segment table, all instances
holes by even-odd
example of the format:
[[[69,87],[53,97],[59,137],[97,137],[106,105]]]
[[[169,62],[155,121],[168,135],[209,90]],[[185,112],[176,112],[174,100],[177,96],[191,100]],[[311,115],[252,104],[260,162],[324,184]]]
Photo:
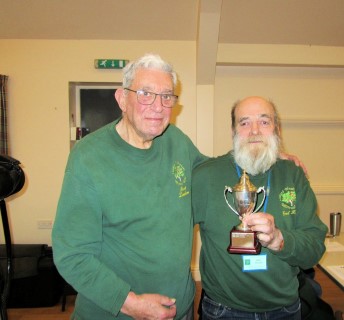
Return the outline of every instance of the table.
[[[321,259],[318,264],[318,265],[337,285],[344,291],[344,233],[342,232],[339,236],[331,238],[326,238],[325,242],[326,246],[326,251]]]

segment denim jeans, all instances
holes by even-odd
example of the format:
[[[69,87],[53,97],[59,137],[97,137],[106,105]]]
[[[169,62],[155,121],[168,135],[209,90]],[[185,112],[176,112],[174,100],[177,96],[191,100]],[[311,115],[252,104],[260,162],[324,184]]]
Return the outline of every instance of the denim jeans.
[[[211,299],[206,295],[204,295],[202,303],[202,320],[212,320],[216,319],[225,320],[278,320],[282,319],[285,320],[301,320],[301,306],[299,298],[293,305],[283,307],[272,311],[254,313],[256,312],[248,312],[235,309],[222,305],[216,302]]]

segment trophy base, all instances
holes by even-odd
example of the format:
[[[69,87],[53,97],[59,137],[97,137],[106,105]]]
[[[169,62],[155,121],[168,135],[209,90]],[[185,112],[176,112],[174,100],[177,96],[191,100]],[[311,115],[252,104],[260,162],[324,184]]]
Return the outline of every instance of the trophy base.
[[[247,231],[237,230],[235,227],[231,230],[230,235],[230,244],[228,248],[227,249],[228,252],[232,254],[250,254],[255,255],[260,253],[261,249],[261,245],[257,237],[257,233],[254,231]]]

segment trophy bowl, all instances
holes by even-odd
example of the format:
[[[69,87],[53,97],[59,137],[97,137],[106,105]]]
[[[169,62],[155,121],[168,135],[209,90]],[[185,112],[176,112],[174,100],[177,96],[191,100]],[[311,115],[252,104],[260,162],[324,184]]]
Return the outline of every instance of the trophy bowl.
[[[242,175],[240,178],[239,183],[232,188],[227,186],[225,188],[224,194],[225,200],[230,209],[239,217],[244,218],[245,215],[257,212],[262,206],[265,200],[266,195],[264,187],[260,187],[257,189],[250,181],[247,174],[244,170]],[[261,250],[261,245],[257,237],[257,232],[253,231],[241,221],[241,223],[233,228],[230,232],[230,244],[227,250],[229,253],[250,254],[259,254]],[[259,206],[255,210],[257,199],[257,195],[263,191],[263,198]],[[233,208],[227,197],[229,193],[232,195]]]

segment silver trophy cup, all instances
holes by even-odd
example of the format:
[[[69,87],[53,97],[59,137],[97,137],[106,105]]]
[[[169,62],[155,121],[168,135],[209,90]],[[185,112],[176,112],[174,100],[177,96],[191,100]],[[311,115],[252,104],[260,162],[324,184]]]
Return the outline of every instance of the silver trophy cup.
[[[227,186],[225,187],[224,194],[225,200],[230,209],[238,216],[242,218],[246,215],[257,212],[262,206],[266,197],[266,193],[264,187],[260,187],[257,189],[250,181],[247,173],[244,170],[239,182],[239,183],[232,188]],[[242,222],[233,228],[230,233],[230,245],[227,250],[231,253],[236,253],[257,254],[260,252],[261,246],[257,238],[257,234]],[[261,203],[256,208],[257,196],[262,190],[264,194]],[[228,193],[232,194],[232,200],[234,209],[228,200]]]

